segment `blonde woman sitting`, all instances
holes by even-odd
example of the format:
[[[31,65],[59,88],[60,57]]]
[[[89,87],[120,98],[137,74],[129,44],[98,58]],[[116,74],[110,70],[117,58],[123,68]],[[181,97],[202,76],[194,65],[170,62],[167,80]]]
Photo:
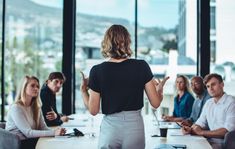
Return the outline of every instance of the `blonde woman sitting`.
[[[41,110],[41,106],[39,96],[39,79],[33,76],[25,76],[24,79],[23,83],[16,98],[15,102],[10,108],[8,112],[6,127],[6,130],[10,131],[15,134],[20,138],[21,142],[21,148],[33,149],[35,147],[39,137],[51,136],[60,135],[64,135],[66,131],[65,130],[64,128],[49,129],[45,123],[45,122],[43,118]]]

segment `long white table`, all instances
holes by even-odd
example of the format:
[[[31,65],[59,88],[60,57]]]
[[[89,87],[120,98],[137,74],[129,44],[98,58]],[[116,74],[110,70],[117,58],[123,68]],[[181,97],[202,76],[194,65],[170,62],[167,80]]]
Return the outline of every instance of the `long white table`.
[[[180,129],[168,129],[167,137],[166,138],[162,137],[151,137],[153,133],[149,132],[146,132],[146,149],[153,149],[160,145],[161,144],[168,144],[172,145],[175,144],[186,145],[187,149],[212,149],[212,148],[206,139],[206,138],[198,136],[186,135],[182,135],[182,133]]]
[[[89,115],[85,114],[87,115],[72,115],[76,119],[62,125],[65,127],[69,130],[75,128],[76,128],[82,131],[85,135],[84,137],[69,137],[65,136],[59,137],[48,137],[40,138],[37,144],[36,149],[88,149],[86,148],[92,149],[96,149],[97,147],[99,134],[99,130],[102,117],[102,115],[100,115],[93,117]],[[159,131],[158,128],[153,125],[152,119],[148,116],[146,116],[145,118],[144,116],[145,126],[145,131],[146,145],[145,149],[153,149],[160,144],[183,144],[187,146],[187,149],[212,149],[210,145],[204,137],[187,135],[182,135],[180,129],[168,129],[168,133],[166,138],[160,137],[150,137],[155,134],[158,134]]]
[[[89,149],[95,149],[97,148],[99,133],[100,124],[102,119],[102,115],[92,116],[88,114],[79,114],[75,115],[69,116],[75,119],[63,124],[61,127],[66,127],[67,131],[72,132],[73,128],[76,128],[85,134],[85,136],[81,137],[83,136],[78,137],[74,136],[70,137],[71,136],[62,136],[50,137],[46,137],[40,138],[37,144],[36,149]]]
[[[159,131],[159,127],[157,127],[157,123],[153,117],[154,116],[145,116],[144,119],[145,125],[145,129],[146,147],[144,148],[149,149],[153,149],[160,145],[161,144],[177,144],[186,145],[187,149],[212,149],[211,145],[208,142],[206,138],[199,136],[187,135],[183,135],[181,129],[172,129],[176,123],[169,125],[167,126],[171,129],[168,129],[167,136],[166,138],[162,137],[151,137],[154,135],[160,135]],[[159,122],[162,123],[164,122]]]

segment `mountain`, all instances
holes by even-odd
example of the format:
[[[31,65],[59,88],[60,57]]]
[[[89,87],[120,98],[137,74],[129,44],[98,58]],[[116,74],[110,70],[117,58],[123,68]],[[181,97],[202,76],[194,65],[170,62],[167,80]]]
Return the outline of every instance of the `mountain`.
[[[17,29],[17,23],[25,24],[26,35],[32,38],[41,38],[36,40],[42,42],[45,40],[50,41],[54,41],[53,43],[58,45],[62,45],[62,26],[63,10],[59,8],[48,7],[43,5],[40,5],[32,1],[28,0],[7,0],[6,5],[6,27],[9,31],[13,29],[8,28],[10,23]],[[78,13],[76,15],[76,45],[83,47],[83,46],[100,47],[100,43],[103,36],[107,28],[113,24],[121,24],[127,27],[130,32],[132,36],[132,41],[134,41],[134,23],[122,18],[116,18],[90,15],[86,14]],[[161,40],[161,36],[166,36],[166,34],[172,34],[173,30],[166,30],[162,28],[154,27],[149,28],[140,26],[138,28],[138,45],[141,47],[146,47],[152,49],[160,49],[163,44]]]
[[[40,5],[32,1],[28,0],[7,0],[6,3],[6,14],[9,14],[15,16],[19,16],[24,17],[29,16],[43,16],[60,18],[61,14],[62,14],[62,9],[55,8],[51,7],[43,6],[45,5]]]

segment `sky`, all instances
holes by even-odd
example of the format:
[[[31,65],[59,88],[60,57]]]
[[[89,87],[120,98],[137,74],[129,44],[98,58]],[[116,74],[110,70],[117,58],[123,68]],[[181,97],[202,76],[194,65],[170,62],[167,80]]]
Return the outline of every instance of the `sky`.
[[[147,27],[151,27],[155,26],[167,28],[168,29],[173,28],[177,25],[178,21],[178,1],[180,0],[138,0],[138,23],[142,26]],[[132,22],[134,21],[134,4],[135,0],[78,0],[76,1],[77,5],[77,12],[93,15],[121,18],[127,19]],[[31,0],[39,4],[54,7],[62,8],[63,2],[63,0]]]

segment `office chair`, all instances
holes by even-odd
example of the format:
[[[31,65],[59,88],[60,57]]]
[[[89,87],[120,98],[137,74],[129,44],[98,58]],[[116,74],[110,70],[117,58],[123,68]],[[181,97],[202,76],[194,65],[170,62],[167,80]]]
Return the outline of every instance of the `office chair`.
[[[5,124],[4,122],[0,122],[0,144],[1,144],[0,148],[3,149],[20,149],[21,142],[17,135],[13,134],[6,130],[5,129]]]
[[[223,143],[224,147],[222,148],[227,149],[235,149],[235,140],[234,142],[235,134],[235,130],[234,130],[230,132],[228,132],[226,133],[224,139],[224,145]]]
[[[5,129],[6,122],[0,122],[0,128]]]

